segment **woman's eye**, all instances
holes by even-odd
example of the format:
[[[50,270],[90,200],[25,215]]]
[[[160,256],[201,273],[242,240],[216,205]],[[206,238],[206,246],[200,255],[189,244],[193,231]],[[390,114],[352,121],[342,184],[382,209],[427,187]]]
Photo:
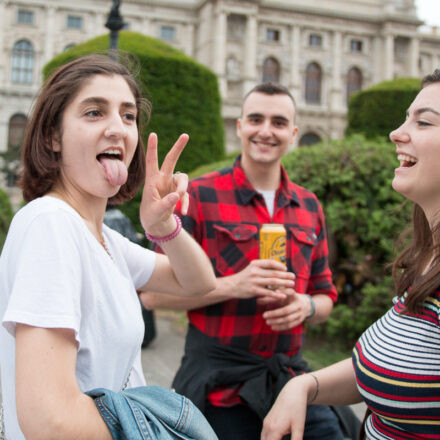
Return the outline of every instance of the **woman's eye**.
[[[425,121],[419,120],[417,122],[418,127],[419,126],[430,126],[433,125]]]
[[[85,113],[85,116],[93,118],[99,117],[100,115],[100,111],[96,109],[94,110],[90,110]]]
[[[136,120],[136,115],[133,113],[125,113],[123,116],[125,120],[131,121],[131,122]]]

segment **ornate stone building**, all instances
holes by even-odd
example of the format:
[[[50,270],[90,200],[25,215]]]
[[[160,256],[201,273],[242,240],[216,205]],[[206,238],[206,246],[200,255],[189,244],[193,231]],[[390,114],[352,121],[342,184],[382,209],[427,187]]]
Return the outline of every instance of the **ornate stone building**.
[[[222,99],[228,151],[239,149],[235,133],[235,119],[239,116],[242,97],[253,85],[263,80],[279,81],[290,89],[298,103],[299,145],[307,145],[319,139],[343,137],[348,97],[352,92],[383,80],[401,76],[420,76],[429,72],[440,64],[440,36],[433,29],[421,28],[422,23],[416,16],[414,0],[122,0],[121,13],[128,29],[162,39],[212,69],[218,76]],[[0,0],[0,151],[4,151],[18,143],[33,99],[41,83],[41,68],[52,57],[72,46],[108,31],[104,25],[111,6],[111,0]]]

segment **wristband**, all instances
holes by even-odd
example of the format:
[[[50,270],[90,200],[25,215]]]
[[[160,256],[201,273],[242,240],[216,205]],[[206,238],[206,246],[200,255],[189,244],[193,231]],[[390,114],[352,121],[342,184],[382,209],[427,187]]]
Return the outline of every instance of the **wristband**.
[[[170,234],[166,236],[162,237],[156,237],[152,235],[145,231],[145,235],[148,240],[154,243],[159,243],[157,244],[163,243],[169,241],[173,239],[178,235],[182,228],[182,223],[180,218],[175,214],[173,214],[174,219],[175,218],[177,225],[175,231]]]
[[[312,318],[315,314],[316,309],[314,300],[311,295],[307,294],[304,294],[308,299],[310,302],[311,307],[311,311],[309,315],[305,318],[308,319]]]

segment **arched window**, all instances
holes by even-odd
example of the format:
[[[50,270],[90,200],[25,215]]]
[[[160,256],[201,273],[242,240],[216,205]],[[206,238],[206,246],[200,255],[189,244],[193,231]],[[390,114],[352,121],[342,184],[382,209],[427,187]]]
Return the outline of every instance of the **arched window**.
[[[6,162],[5,170],[6,172],[6,179],[8,187],[14,187],[17,181],[20,155],[20,147],[23,140],[25,130],[27,122],[26,116],[22,114],[15,114],[10,118],[8,126],[8,148],[7,153],[2,157]]]
[[[11,117],[9,121],[8,132],[8,150],[15,148],[19,148],[23,140],[25,128],[26,128],[27,120],[26,116],[22,114],[16,114]]]
[[[20,40],[14,44],[12,56],[12,82],[17,83],[28,84],[32,83],[34,60],[34,52],[32,44],[26,40]]]
[[[347,104],[349,98],[352,93],[359,91],[362,87],[362,75],[361,71],[357,68],[353,67],[348,71],[347,75],[346,90]]]
[[[301,137],[299,141],[299,146],[309,146],[317,143],[321,141],[321,137],[316,134],[312,132],[308,132]]]
[[[321,88],[322,74],[321,67],[316,63],[311,63],[306,67],[305,88],[305,99],[307,103],[311,103],[318,104],[321,102]]]
[[[264,82],[271,81],[269,82],[279,83],[280,77],[280,65],[278,61],[274,58],[270,57],[265,60],[263,64],[262,81]]]

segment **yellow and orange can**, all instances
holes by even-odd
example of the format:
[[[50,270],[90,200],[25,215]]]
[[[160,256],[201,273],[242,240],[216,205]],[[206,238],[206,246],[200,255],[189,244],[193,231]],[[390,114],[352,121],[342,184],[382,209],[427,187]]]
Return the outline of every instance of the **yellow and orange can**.
[[[260,230],[259,239],[260,237],[259,258],[262,259],[272,259],[280,262],[286,265],[286,230],[282,224],[269,223],[271,224],[263,224]]]

